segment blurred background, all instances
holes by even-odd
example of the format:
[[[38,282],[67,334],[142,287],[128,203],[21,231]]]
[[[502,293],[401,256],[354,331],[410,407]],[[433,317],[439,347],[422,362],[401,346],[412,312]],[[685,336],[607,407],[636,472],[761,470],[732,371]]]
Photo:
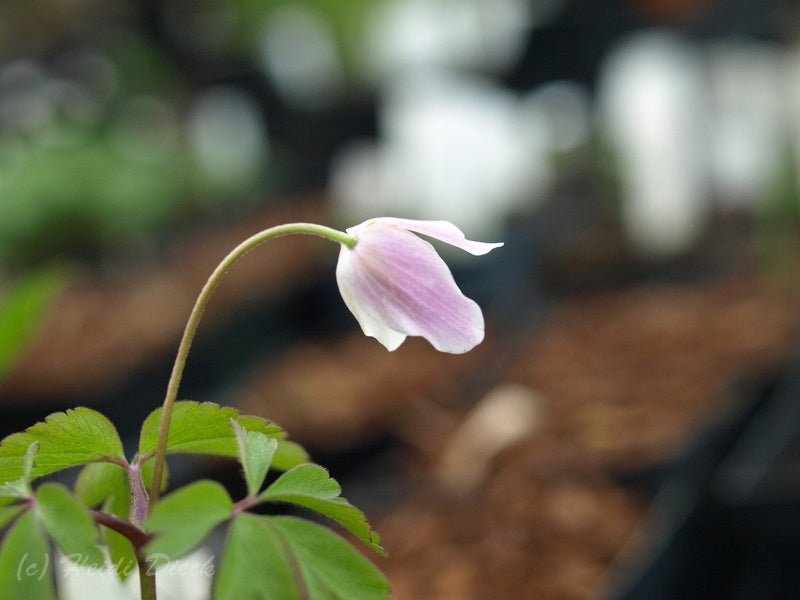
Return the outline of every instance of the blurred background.
[[[343,484],[345,495],[369,514],[392,558],[380,562],[400,599],[762,599],[796,597],[800,584],[800,365],[796,359],[800,250],[800,5],[786,0],[41,0],[6,0],[0,4],[0,426],[3,436],[76,404],[106,412],[133,449],[141,419],[161,403],[180,333],[199,289],[217,262],[241,239],[275,223],[310,220],[343,228],[380,215],[452,220],[472,238],[507,244],[481,260],[441,248],[463,290],[483,306],[488,339],[467,356],[439,355],[421,340],[410,340],[392,355],[361,334],[339,298],[334,279],[335,249],[316,239],[286,237],[248,256],[228,276],[212,302],[187,367],[181,397],[227,404],[277,421]],[[243,492],[234,464],[194,459],[173,465],[173,485],[210,475]]]

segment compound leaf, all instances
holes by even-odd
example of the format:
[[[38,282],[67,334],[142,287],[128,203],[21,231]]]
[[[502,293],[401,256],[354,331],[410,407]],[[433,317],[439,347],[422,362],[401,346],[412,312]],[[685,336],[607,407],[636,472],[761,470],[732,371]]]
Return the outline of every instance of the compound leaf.
[[[273,459],[278,443],[274,438],[269,438],[265,435],[257,431],[249,431],[241,427],[236,421],[232,419],[232,424],[237,440],[239,452],[239,460],[242,466],[245,479],[248,489],[248,497],[257,495],[263,484]]]
[[[0,507],[0,530],[7,526],[11,522],[15,519],[21,514],[25,507],[18,505],[11,505],[9,506],[4,506]]]
[[[233,503],[224,487],[215,481],[203,480],[189,485],[170,494],[159,501],[154,507],[146,522],[146,529],[156,535],[146,548],[148,555],[161,555],[170,560],[176,559],[187,553],[200,544],[217,525],[230,518],[233,507]]]
[[[99,506],[113,494],[126,493],[128,489],[126,472],[121,466],[113,463],[91,463],[82,468],[77,477],[74,488],[76,498],[87,508],[93,508]]]
[[[275,453],[273,457],[271,468],[280,471],[286,471],[294,467],[304,463],[310,462],[310,457],[304,448],[295,442],[284,439],[278,441],[278,445]]]
[[[271,438],[281,439],[285,437],[285,433],[279,426],[258,417],[240,415],[238,410],[209,402],[179,401],[174,404],[168,437],[167,448],[168,453],[208,454],[231,457],[238,457],[238,447],[236,437],[231,424],[232,419],[244,428],[251,431],[257,431]],[[159,428],[163,408],[154,410],[146,419],[141,430],[139,449],[140,454],[148,455],[156,450]]]
[[[355,598],[362,600],[388,600],[391,596],[390,584],[379,570],[359,552],[345,540],[324,526],[295,517],[280,516],[278,517],[261,517],[266,523],[280,533],[293,560],[297,566],[305,589],[310,600],[349,600]]]
[[[33,512],[28,511],[18,519],[6,535],[0,550],[0,587],[3,597],[30,600],[57,600],[53,578],[52,563],[46,537]]]
[[[99,531],[93,520],[86,510],[64,486],[56,483],[45,483],[39,487],[36,493],[37,505],[37,512],[45,528],[65,556],[77,564],[85,566],[100,567],[105,564],[105,558],[99,547]]]
[[[23,477],[25,469],[25,456],[31,444],[38,443],[38,449],[30,475],[31,479],[79,465],[96,462],[125,460],[122,444],[114,425],[100,413],[84,406],[49,415],[44,421],[36,423],[23,432],[11,434],[0,443],[0,484],[16,481]]]
[[[229,531],[214,589],[214,598],[218,600],[239,600],[243,599],[256,600],[299,600],[301,596],[294,580],[292,569],[282,548],[281,538],[261,517],[247,513],[242,513],[234,518]]]
[[[380,537],[372,528],[362,512],[340,496],[341,488],[336,480],[330,477],[326,469],[316,464],[304,464],[293,468],[282,475],[271,485],[258,496],[260,500],[266,502],[280,502],[294,504],[314,511],[336,521],[379,554],[385,555],[385,551],[380,545]]]
[[[136,572],[137,562],[135,551],[132,544],[126,537],[111,529],[102,527],[103,537],[109,552],[110,560],[119,578],[123,581]],[[103,511],[124,519],[128,519],[130,511],[131,500],[130,495],[130,486],[126,476],[104,503]]]

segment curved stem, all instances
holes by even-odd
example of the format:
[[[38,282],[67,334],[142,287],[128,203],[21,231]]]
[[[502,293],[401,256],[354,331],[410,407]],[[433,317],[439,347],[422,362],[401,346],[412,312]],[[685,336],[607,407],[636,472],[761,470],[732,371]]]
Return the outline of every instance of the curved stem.
[[[307,234],[319,236],[352,248],[357,244],[355,238],[343,232],[324,226],[307,223],[295,223],[271,227],[252,236],[240,244],[230,252],[216,268],[203,287],[196,301],[185,328],[178,350],[168,385],[164,401],[155,456],[149,506],[153,505],[159,498],[172,411],[190,348],[200,321],[212,294],[228,270],[241,258],[254,248],[274,238],[292,234]]]

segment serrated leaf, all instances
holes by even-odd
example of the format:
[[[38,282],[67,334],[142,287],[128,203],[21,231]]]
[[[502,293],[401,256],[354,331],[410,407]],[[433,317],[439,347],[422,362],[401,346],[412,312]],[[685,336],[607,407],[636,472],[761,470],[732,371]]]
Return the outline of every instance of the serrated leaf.
[[[7,292],[0,302],[0,380],[4,377],[21,355],[29,341],[36,332],[41,321],[64,283],[64,276],[56,270],[45,270],[35,273],[16,283],[12,289]]]
[[[30,486],[22,479],[1,485],[0,486],[0,506],[28,496],[31,494]]]
[[[380,536],[370,526],[363,512],[352,505],[344,498],[340,497],[341,489],[337,481],[330,477],[326,469],[316,464],[305,464],[294,468],[281,475],[277,480],[259,495],[259,499],[266,502],[284,502],[307,508],[330,518],[337,522],[379,554],[385,555],[385,551],[380,545]]]
[[[216,482],[206,480],[197,482],[173,492],[156,503],[146,522],[146,529],[157,536],[146,547],[147,555],[162,555],[171,560],[176,559],[192,550],[219,524],[231,517],[233,503],[224,487]]]
[[[79,473],[75,483],[74,490],[76,498],[85,506],[91,508],[97,507],[107,500],[112,494],[127,490],[127,474],[121,466],[113,463],[92,463],[83,467]]]
[[[16,522],[6,535],[0,550],[0,589],[4,598],[32,600],[57,600],[53,578],[52,563],[45,535],[32,512],[26,512]]]
[[[368,560],[345,540],[325,527],[296,517],[282,516],[278,517],[259,517],[280,533],[300,573],[309,600],[350,600],[356,598],[360,600],[389,600],[391,596],[390,584],[379,570]]]
[[[115,428],[109,420],[99,412],[83,407],[79,407],[50,415],[42,422],[36,423],[25,431],[9,435],[0,444],[0,483],[8,483],[20,479],[23,475],[25,454],[32,443],[38,442],[39,446],[31,476],[35,478],[67,468],[89,463],[113,460],[125,460],[122,444]]]
[[[9,498],[18,499],[31,496],[33,492],[30,485],[32,471],[36,454],[39,446],[38,442],[31,443],[23,457],[23,471],[22,476],[18,480],[0,485],[0,498],[4,500]]]
[[[26,483],[31,481],[34,466],[39,447],[39,443],[35,441],[29,445],[23,458],[23,473],[22,478]]]
[[[283,495],[288,494],[313,496],[319,498],[330,499],[339,497],[341,493],[341,487],[335,479],[331,478],[327,470],[319,465],[308,463],[294,468],[282,475],[260,495],[262,499],[267,499],[275,495]]]
[[[286,471],[298,465],[310,462],[308,453],[302,446],[295,442],[283,439],[278,441],[278,446],[273,457],[271,469],[281,471]]]
[[[86,510],[62,484],[46,483],[39,487],[36,493],[38,515],[49,534],[66,557],[79,565],[97,567],[105,565],[105,558],[99,547],[99,530]]]
[[[167,453],[208,454],[235,458],[238,454],[237,441],[230,422],[233,418],[244,428],[253,431],[257,431],[272,438],[281,439],[285,437],[285,433],[279,426],[257,417],[240,415],[238,410],[208,402],[180,401],[174,405],[168,438]],[[146,419],[141,430],[139,450],[141,455],[148,455],[156,450],[162,407],[152,412]]]
[[[231,424],[234,430],[237,440],[239,452],[239,460],[242,466],[248,490],[248,496],[256,496],[263,485],[278,444],[276,440],[256,431],[249,431],[241,427],[236,421],[232,419]]]
[[[244,415],[240,414],[236,418],[237,422],[244,428],[251,431],[257,431],[276,439],[285,439],[286,433],[280,426],[264,418],[252,415]],[[239,411],[230,407],[224,407],[228,409],[235,410],[238,414]]]
[[[110,560],[119,578],[123,581],[137,571],[137,561],[135,551],[130,541],[124,536],[109,528],[101,527],[103,537],[109,552]],[[125,477],[123,485],[108,498],[103,507],[104,511],[124,519],[128,519],[130,510],[130,489],[127,477]]]
[[[244,513],[235,517],[230,527],[218,574],[214,583],[214,599],[219,600],[297,600],[301,597],[293,577],[292,569],[283,550],[281,541],[272,528],[268,527],[263,518],[248,513]]]

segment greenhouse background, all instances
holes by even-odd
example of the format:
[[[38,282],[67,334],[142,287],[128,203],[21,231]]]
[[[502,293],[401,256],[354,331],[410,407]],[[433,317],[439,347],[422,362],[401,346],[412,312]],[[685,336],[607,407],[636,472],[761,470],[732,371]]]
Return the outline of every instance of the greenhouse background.
[[[90,406],[109,416],[132,449],[143,418],[161,403],[178,341],[197,293],[218,261],[243,238],[272,225],[303,220],[346,229],[376,215],[452,221],[472,239],[506,244],[481,260],[438,245],[462,290],[484,309],[487,336],[483,344],[463,357],[436,353],[425,340],[411,339],[393,354],[362,334],[335,287],[336,250],[311,237],[282,238],[248,255],[228,276],[213,299],[187,365],[180,398],[218,402],[278,422],[342,483],[346,496],[368,514],[391,558],[375,558],[400,600],[719,598],[741,600],[793,597],[800,584],[800,453],[800,367],[796,350],[800,317],[800,6],[786,0],[199,0],[7,0],[0,5],[0,426],[4,436],[73,405]],[[243,491],[233,462],[194,458],[169,463],[175,486],[205,475]],[[78,578],[63,579],[65,597],[81,598]],[[209,591],[196,581],[180,597],[207,598]],[[214,556],[221,533],[200,554]]]

